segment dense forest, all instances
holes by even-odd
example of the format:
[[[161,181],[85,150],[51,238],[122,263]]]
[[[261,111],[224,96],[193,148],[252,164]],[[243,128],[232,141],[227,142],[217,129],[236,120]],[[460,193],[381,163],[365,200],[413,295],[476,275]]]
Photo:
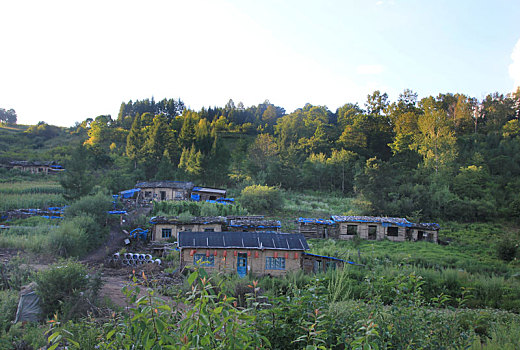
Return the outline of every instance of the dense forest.
[[[156,102],[153,98],[122,103],[118,117],[101,116],[78,123],[70,131],[80,137],[86,150],[87,171],[106,173],[104,186],[114,191],[130,188],[138,180],[165,179],[189,179],[201,184],[239,188],[256,183],[296,190],[330,191],[357,198],[359,207],[372,214],[413,217],[421,220],[436,219],[480,221],[495,217],[518,217],[520,213],[520,200],[514,195],[520,191],[520,89],[512,94],[491,93],[481,101],[461,94],[450,93],[418,99],[417,94],[406,89],[395,102],[389,101],[387,94],[376,91],[368,97],[363,107],[349,102],[332,112],[327,107],[308,104],[290,113],[268,101],[249,107],[231,100],[223,107],[203,108],[199,111],[187,109],[180,99],[166,99]],[[25,132],[44,139],[55,137],[59,130],[42,122]],[[48,156],[56,158],[66,156],[67,152],[59,147]]]

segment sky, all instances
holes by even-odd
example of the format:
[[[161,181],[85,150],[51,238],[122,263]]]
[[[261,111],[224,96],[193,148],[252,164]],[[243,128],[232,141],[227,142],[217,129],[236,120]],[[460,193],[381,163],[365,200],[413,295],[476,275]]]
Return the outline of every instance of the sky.
[[[268,100],[290,112],[308,103],[327,106],[333,112],[345,103],[358,103],[363,108],[367,95],[376,90],[387,93],[393,102],[405,88],[417,92],[420,98],[441,93],[461,93],[481,99],[491,92],[510,93],[520,84],[520,1],[368,0],[309,1],[249,0],[132,1],[100,0],[78,1],[48,0],[44,1],[0,0],[0,108],[15,109],[19,124],[35,124],[41,121],[60,126],[71,126],[88,118],[109,114],[116,119],[121,102],[154,97],[156,101],[165,98],[179,98],[191,109],[198,110],[204,106],[223,106],[231,99],[249,106]]]

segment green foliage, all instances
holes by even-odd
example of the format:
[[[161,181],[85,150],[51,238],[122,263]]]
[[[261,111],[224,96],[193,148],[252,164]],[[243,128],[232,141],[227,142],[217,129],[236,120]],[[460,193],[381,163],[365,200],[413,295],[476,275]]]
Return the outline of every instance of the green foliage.
[[[82,297],[81,293],[86,293],[91,297],[94,302],[100,287],[99,277],[93,275],[89,275],[86,267],[80,263],[72,260],[64,260],[52,265],[49,269],[43,270],[38,272],[35,279],[37,286],[37,292],[41,299],[41,308],[45,315],[49,316],[56,313],[60,314]]]
[[[179,308],[173,309],[161,299],[155,296],[154,291],[149,287],[146,275],[142,274],[146,289],[145,297],[138,297],[141,290],[138,286],[124,289],[131,306],[129,313],[117,316],[99,329],[102,334],[97,336],[98,341],[96,345],[98,349],[151,349],[174,348],[188,349],[192,348],[207,349],[261,349],[269,346],[267,339],[255,332],[255,316],[248,314],[248,310],[239,309],[234,306],[235,299],[224,295],[218,285],[213,285],[211,279],[206,276],[203,270],[196,270],[188,278],[188,282],[194,286],[185,297],[180,297],[177,301],[185,305],[190,303],[191,307],[184,311]],[[83,343],[94,337],[81,338],[72,332],[70,327],[62,326],[56,319],[50,332],[49,341],[54,344],[50,349],[55,349],[62,341],[67,341],[70,349],[85,349]],[[132,280],[137,283],[137,277]]]
[[[8,331],[11,326],[11,322],[15,319],[17,309],[18,299],[18,291],[11,289],[6,290],[0,290],[0,339],[4,333]]]
[[[81,216],[88,215],[93,217],[98,225],[104,225],[106,220],[108,217],[107,211],[111,210],[112,204],[112,199],[108,196],[100,192],[94,195],[86,196],[76,201],[66,208],[65,215],[66,218],[72,218],[77,216]]]
[[[252,185],[254,186],[249,186],[243,189],[240,196],[240,202],[250,213],[259,213],[274,212],[283,208],[283,200],[281,192],[278,188],[259,185]]]
[[[89,171],[89,164],[86,151],[83,146],[79,145],[74,150],[69,161],[65,163],[66,171],[60,181],[64,191],[63,197],[68,200],[76,200],[83,196],[89,194],[94,185],[94,181]]]
[[[508,262],[511,261],[516,258],[516,257],[518,250],[518,242],[516,242],[510,238],[504,238],[498,243],[497,248],[497,254],[500,259]]]
[[[0,266],[0,290],[20,290],[22,286],[28,283],[32,278],[35,272],[28,266],[26,261],[18,256],[11,259],[6,263],[2,263]]]
[[[163,201],[159,202],[154,202],[154,207],[150,215],[178,216],[183,213],[187,213],[192,216],[218,216],[241,215],[247,214],[247,211],[239,205],[222,204],[218,203],[183,201]]]

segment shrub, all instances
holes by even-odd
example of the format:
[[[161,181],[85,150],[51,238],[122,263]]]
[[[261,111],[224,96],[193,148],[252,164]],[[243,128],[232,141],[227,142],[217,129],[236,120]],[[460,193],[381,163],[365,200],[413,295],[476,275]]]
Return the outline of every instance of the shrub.
[[[112,203],[112,199],[108,196],[101,193],[97,193],[96,195],[83,197],[76,201],[67,208],[65,212],[65,217],[70,218],[78,216],[88,215],[92,216],[99,225],[104,225],[108,217],[107,211],[111,210]]]
[[[503,240],[498,243],[497,250],[497,254],[500,259],[506,261],[511,261],[515,258],[518,248],[518,244],[511,239],[509,238],[504,238]]]
[[[80,256],[98,246],[102,241],[105,235],[106,229],[99,226],[96,222],[93,217],[85,215],[63,221],[61,225],[52,231],[47,240],[47,247],[48,251],[63,257]]]
[[[18,293],[14,290],[6,290],[4,291],[0,291],[0,336],[4,332],[8,331],[11,325],[11,323],[15,318],[16,313],[17,309],[18,297]]]
[[[241,193],[240,200],[241,204],[251,213],[259,213],[274,212],[283,208],[283,201],[280,190],[278,188],[259,185],[252,185],[254,186],[249,186],[243,189]]]
[[[63,302],[78,297],[80,293],[88,290],[89,286],[89,278],[87,268],[78,262],[70,260],[65,260],[52,265],[49,269],[38,272],[35,279],[37,284],[37,293],[41,298],[41,307],[45,315],[49,316],[57,312],[61,313],[63,306]]]

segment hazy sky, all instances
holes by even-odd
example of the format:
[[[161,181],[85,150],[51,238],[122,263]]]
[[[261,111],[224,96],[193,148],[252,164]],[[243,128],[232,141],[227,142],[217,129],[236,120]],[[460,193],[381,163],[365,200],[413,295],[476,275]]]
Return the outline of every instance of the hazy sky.
[[[383,0],[367,1],[277,1],[273,0],[149,1],[53,1],[0,0],[0,108],[16,109],[19,123],[32,124],[42,121],[67,127],[88,118],[103,114],[117,115],[121,102],[147,98],[181,98],[189,108],[198,109],[203,106],[224,106],[230,98],[247,106],[269,100],[290,112],[308,103],[328,106],[331,111],[347,102],[359,102],[362,107],[367,94],[377,89],[388,93],[393,101],[406,87],[416,91],[420,97],[449,92],[466,94],[480,99],[490,92],[508,93],[520,84],[520,1],[418,1]]]

